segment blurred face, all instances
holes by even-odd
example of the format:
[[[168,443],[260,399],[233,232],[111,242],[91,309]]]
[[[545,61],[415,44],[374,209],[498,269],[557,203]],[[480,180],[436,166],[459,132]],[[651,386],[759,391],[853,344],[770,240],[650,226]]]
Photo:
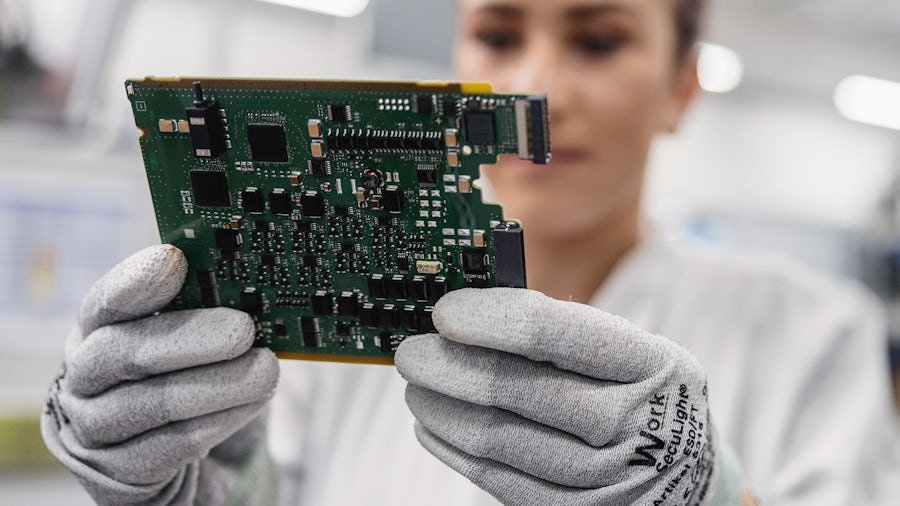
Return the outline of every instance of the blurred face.
[[[677,56],[673,0],[459,0],[460,32],[454,58],[459,79],[490,81],[498,92],[549,94],[553,161],[545,167],[504,155],[496,166],[485,166],[482,172],[504,204],[506,217],[521,219],[531,239],[582,235],[606,226],[626,213],[638,213],[644,169],[651,142],[656,133],[673,130],[695,87],[693,61],[683,62]]]

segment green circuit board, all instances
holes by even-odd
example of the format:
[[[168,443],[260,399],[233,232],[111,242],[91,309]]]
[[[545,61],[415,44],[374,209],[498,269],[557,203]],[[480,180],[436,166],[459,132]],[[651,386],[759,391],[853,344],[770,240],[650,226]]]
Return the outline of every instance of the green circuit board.
[[[161,240],[179,247],[188,258],[189,272],[181,293],[166,310],[226,306],[250,312],[257,323],[257,345],[268,347],[284,358],[391,364],[397,345],[408,335],[435,331],[431,316],[435,302],[446,292],[465,287],[526,286],[523,233],[518,223],[505,217],[499,205],[484,203],[476,181],[480,165],[496,163],[498,155],[510,154],[542,164],[550,160],[549,127],[546,97],[494,94],[488,84],[147,77],[124,83],[135,119]]]

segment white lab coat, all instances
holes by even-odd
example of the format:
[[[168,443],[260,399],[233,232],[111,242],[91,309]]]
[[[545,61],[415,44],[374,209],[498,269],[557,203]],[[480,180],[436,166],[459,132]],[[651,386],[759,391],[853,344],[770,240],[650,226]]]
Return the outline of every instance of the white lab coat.
[[[730,444],[743,464],[746,486],[769,505],[869,505],[889,482],[900,482],[896,449],[896,421],[889,394],[884,322],[873,299],[853,283],[828,279],[788,262],[771,258],[725,255],[674,244],[656,236],[647,239],[623,260],[589,304],[629,319],[646,329],[679,342],[698,357],[708,372],[712,418],[723,440]],[[405,383],[392,367],[282,362],[282,379],[271,409],[270,451],[286,472],[282,487],[286,505],[403,505],[460,506],[497,505],[495,500],[420,448],[412,432],[413,419],[403,401]],[[899,494],[882,504],[900,504]]]

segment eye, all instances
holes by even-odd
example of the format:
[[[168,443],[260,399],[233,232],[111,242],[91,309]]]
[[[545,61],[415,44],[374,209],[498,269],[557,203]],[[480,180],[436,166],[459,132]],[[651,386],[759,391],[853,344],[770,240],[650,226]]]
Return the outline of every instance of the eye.
[[[476,33],[476,39],[484,46],[491,50],[499,52],[513,49],[519,45],[521,41],[521,37],[516,33],[512,31],[494,30],[485,30]]]
[[[604,56],[618,51],[624,44],[623,39],[617,36],[595,35],[583,35],[576,36],[574,42],[578,50],[589,56]]]

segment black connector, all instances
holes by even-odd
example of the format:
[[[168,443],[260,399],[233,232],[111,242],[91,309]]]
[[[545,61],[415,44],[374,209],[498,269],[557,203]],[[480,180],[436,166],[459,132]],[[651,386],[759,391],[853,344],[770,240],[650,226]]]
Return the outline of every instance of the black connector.
[[[214,158],[219,156],[228,149],[228,142],[226,129],[222,117],[222,111],[217,102],[204,99],[202,87],[198,80],[192,84],[195,96],[192,106],[187,107],[185,111],[189,125],[192,143],[195,157]]]
[[[537,95],[528,97],[530,121],[530,140],[532,159],[533,163],[538,164],[545,164],[549,162],[551,158],[549,127],[549,115],[547,103],[547,97],[544,95]]]
[[[492,230],[492,235],[495,258],[495,272],[496,286],[518,288],[527,288],[524,247],[524,238],[522,228],[515,223],[511,222],[500,225]]]

